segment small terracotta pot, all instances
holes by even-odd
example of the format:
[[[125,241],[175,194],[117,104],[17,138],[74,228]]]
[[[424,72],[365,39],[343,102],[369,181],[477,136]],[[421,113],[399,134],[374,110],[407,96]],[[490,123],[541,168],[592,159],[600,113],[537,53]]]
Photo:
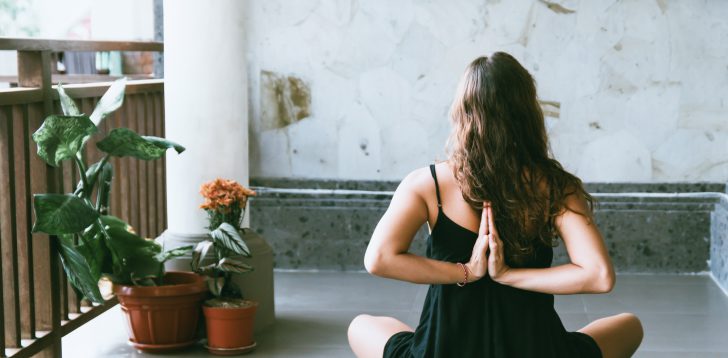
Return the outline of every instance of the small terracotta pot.
[[[136,286],[114,285],[113,291],[118,298],[123,311],[127,319],[130,342],[136,349],[148,352],[163,352],[177,350],[194,344],[197,340],[196,335],[202,301],[206,298],[207,288],[204,277],[190,272],[177,272],[171,271],[165,273],[163,286]]]
[[[251,350],[255,347],[255,343],[253,339],[253,333],[255,313],[257,309],[258,303],[253,301],[247,301],[251,306],[230,308],[224,307],[209,307],[203,304],[203,311],[205,316],[208,340],[207,347],[209,352],[218,355],[235,355],[245,353]]]

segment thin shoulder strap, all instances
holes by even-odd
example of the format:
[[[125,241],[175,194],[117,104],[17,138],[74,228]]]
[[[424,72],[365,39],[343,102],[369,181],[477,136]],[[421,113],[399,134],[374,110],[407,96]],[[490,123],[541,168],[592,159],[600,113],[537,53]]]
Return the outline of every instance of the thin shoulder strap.
[[[430,170],[435,183],[436,188],[436,192],[438,209],[442,210],[441,200],[440,195],[439,187],[437,177],[436,175],[435,164],[431,164],[430,166]]]

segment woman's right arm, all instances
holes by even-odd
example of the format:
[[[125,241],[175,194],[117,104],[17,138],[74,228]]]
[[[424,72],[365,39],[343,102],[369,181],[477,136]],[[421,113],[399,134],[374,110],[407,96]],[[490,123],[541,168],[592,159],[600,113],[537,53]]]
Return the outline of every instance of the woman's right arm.
[[[494,281],[521,289],[526,290],[551,294],[603,293],[611,291],[615,282],[614,270],[602,237],[594,221],[591,213],[584,199],[572,194],[566,198],[567,209],[556,218],[556,227],[563,240],[571,262],[556,266],[545,268],[521,268],[489,269],[491,277]],[[503,244],[497,243],[502,248]]]
[[[425,167],[410,173],[399,185],[386,212],[380,220],[375,229],[365,254],[364,263],[367,271],[374,275],[421,284],[451,284],[464,281],[464,273],[462,267],[454,263],[436,260],[408,253],[410,245],[419,228],[427,221],[428,215],[427,205],[419,189],[428,186],[422,181],[430,179]],[[474,281],[482,277],[483,273],[478,277],[477,267],[469,265],[469,281]],[[481,255],[485,258],[485,247]]]

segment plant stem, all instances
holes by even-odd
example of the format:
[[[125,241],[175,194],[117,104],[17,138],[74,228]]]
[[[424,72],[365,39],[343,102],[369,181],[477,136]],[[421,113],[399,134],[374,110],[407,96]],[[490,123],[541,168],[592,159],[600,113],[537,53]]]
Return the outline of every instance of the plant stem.
[[[108,161],[110,157],[110,154],[107,154],[101,159],[99,168],[103,168],[103,167]]]
[[[102,233],[107,241],[107,247],[110,251],[112,254],[112,258],[116,257],[117,258],[119,257],[115,250],[111,244],[110,241],[111,241],[111,237],[107,231],[100,217],[97,220],[97,225],[99,225],[99,228]],[[113,258],[112,261],[113,263]]]
[[[113,169],[111,174],[107,179],[106,175],[106,171],[104,169],[105,164],[108,163],[109,155],[105,155],[101,160],[97,169],[96,174],[96,180],[95,180],[98,184],[96,209],[100,214],[104,215],[108,214],[109,197],[110,193],[111,179],[113,176]]]
[[[88,187],[89,183],[88,184],[88,179],[86,175],[86,168],[81,157],[80,151],[73,157],[77,165],[83,186],[82,196],[86,199],[90,195],[90,191]]]

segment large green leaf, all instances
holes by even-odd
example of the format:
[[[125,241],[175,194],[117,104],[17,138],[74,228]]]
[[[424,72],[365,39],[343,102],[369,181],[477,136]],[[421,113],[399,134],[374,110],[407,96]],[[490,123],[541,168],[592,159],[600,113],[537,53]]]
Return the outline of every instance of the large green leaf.
[[[104,261],[104,273],[110,276],[115,283],[116,281],[113,272],[123,272],[123,258],[113,249],[114,247],[111,242],[112,240],[109,235],[108,237],[110,228],[115,228],[119,230],[127,231],[131,228],[127,223],[117,217],[109,215],[101,215],[100,219],[85,231],[83,235],[98,235],[105,240],[106,246],[112,262]]]
[[[225,257],[219,261],[218,265],[218,269],[226,272],[237,273],[244,273],[248,272],[253,271],[253,267],[247,264],[246,264],[239,260],[229,257]]]
[[[219,227],[210,233],[215,243],[239,255],[243,255],[247,257],[251,256],[250,250],[236,229],[231,225],[229,223],[223,222]]]
[[[98,287],[98,283],[100,276],[94,274],[87,261],[85,256],[74,246],[70,235],[63,235],[58,238],[59,244],[59,252],[64,269],[72,285],[86,297],[93,302],[99,303],[103,303],[104,301]]]
[[[66,159],[73,158],[82,147],[87,138],[98,130],[88,117],[83,115],[75,116],[66,116],[52,115],[47,117],[39,129],[33,134],[32,138],[37,144],[37,152],[40,157],[49,164],[54,166],[58,166],[60,162]]]
[[[129,156],[144,160],[150,160],[157,159],[163,156],[167,149],[174,148],[179,154],[185,149],[180,145],[157,137],[141,136],[133,131],[126,128],[115,128],[105,138],[97,143],[97,147],[101,150],[111,155],[118,157]]]
[[[32,232],[42,232],[53,235],[79,233],[90,225],[99,217],[98,213],[81,199],[71,194],[34,194],[34,207],[36,219]]]
[[[115,216],[111,215],[102,215],[101,218],[102,223],[107,227],[118,228],[126,230],[130,229],[130,225],[125,222],[121,219]]]
[[[107,228],[112,227],[116,227],[125,230],[130,226],[118,218],[113,216],[103,215],[99,218],[101,223],[97,221],[86,229],[81,235],[84,244],[78,246],[78,248],[87,258],[93,270],[98,266],[99,272],[106,273],[111,273],[114,267],[121,267],[122,263],[120,258],[112,253],[105,242],[105,236],[100,227],[102,225]]]
[[[101,224],[103,224],[105,229],[114,228],[118,228],[123,230],[127,230],[131,227],[128,224],[119,218],[111,215],[101,215],[100,218]],[[98,222],[93,225],[89,226],[83,233],[85,235],[91,235],[102,234]]]
[[[121,267],[117,268],[113,274],[115,282],[125,284],[132,283],[131,278],[134,277],[138,278],[157,277],[161,276],[163,270],[163,266],[156,257],[161,251],[161,245],[151,240],[145,239],[123,228],[116,226],[107,226],[105,231],[109,234],[110,238],[107,242],[111,251],[121,258]]]
[[[100,277],[105,270],[107,271],[111,268],[110,253],[104,241],[103,235],[97,231],[92,232],[88,230],[81,234],[82,242],[76,248],[86,259],[90,269],[94,277]],[[95,227],[98,225],[91,225],[91,227]]]
[[[152,136],[142,136],[143,139],[151,143],[160,148],[169,149],[174,149],[178,154],[183,152],[187,149],[180,144],[167,140],[168,139]]]
[[[67,94],[61,84],[59,83],[57,87],[58,92],[61,105],[64,115],[69,116],[75,116],[82,115],[78,108],[74,100],[69,96]]]
[[[124,97],[126,82],[126,77],[117,80],[113,83],[99,101],[90,117],[90,119],[94,125],[98,126],[104,118],[122,106]]]
[[[160,253],[155,256],[159,262],[163,263],[173,258],[183,256],[193,250],[192,244],[187,246],[180,247]]]

